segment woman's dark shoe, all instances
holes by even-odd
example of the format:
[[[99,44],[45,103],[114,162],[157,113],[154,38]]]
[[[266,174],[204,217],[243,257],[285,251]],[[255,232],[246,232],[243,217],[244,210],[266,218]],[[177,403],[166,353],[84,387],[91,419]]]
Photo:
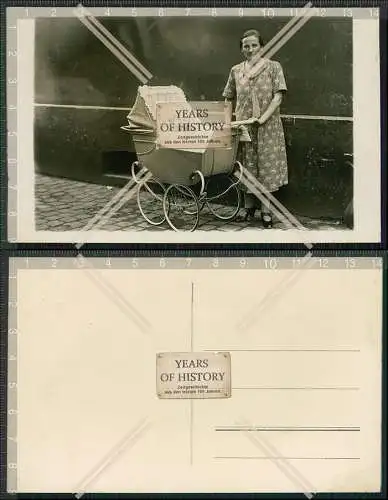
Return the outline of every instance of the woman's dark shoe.
[[[245,214],[242,216],[237,216],[235,220],[238,222],[248,222],[254,219],[255,211],[256,213],[256,208],[254,207],[252,208],[246,208],[245,210]]]
[[[273,226],[273,224],[272,215],[268,213],[262,213],[261,215],[262,221],[264,228],[272,228]]]

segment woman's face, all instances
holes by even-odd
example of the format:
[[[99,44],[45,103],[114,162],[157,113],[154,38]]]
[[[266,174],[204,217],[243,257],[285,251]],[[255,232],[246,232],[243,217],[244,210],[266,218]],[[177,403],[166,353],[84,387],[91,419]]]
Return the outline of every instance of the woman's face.
[[[244,56],[247,60],[249,60],[258,53],[261,47],[259,41],[257,37],[253,35],[246,37],[242,40],[242,52]]]

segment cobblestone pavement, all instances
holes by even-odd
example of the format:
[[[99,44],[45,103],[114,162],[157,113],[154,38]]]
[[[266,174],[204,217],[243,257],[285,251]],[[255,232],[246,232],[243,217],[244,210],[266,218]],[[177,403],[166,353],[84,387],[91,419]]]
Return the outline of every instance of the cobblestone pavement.
[[[35,178],[36,219],[36,230],[53,231],[81,231],[95,215],[108,203],[119,190],[119,188],[108,186],[87,183],[37,174]],[[159,226],[152,226],[144,219],[139,210],[135,195],[98,228],[102,230],[109,231],[121,231],[125,230],[138,231],[151,230],[155,231],[172,230],[166,222]],[[238,231],[257,229],[263,229],[259,218],[252,222],[221,221],[216,218],[205,206],[200,213],[198,229],[203,230]],[[323,221],[298,216],[297,219],[308,229],[315,230],[320,229],[341,230],[348,229],[339,221]],[[161,208],[151,195],[144,206],[148,213],[157,213]],[[278,229],[284,229],[284,225],[280,222],[275,222],[274,227]]]

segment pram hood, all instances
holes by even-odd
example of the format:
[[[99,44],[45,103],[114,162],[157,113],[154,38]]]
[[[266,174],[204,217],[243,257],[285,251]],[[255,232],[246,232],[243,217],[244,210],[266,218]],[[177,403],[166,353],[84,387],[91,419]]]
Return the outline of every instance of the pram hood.
[[[131,110],[127,116],[128,122],[127,130],[140,129],[149,132],[156,130],[156,104],[162,102],[169,102],[186,103],[187,101],[184,93],[182,89],[176,86],[150,86],[144,85],[138,87],[138,90],[135,102]]]

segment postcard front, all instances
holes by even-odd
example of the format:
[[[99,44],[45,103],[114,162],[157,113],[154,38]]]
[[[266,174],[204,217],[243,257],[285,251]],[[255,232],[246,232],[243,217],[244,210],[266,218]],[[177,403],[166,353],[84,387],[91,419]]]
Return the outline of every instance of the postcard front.
[[[313,8],[307,8],[145,9],[100,9],[55,9],[42,8],[8,9],[8,94],[9,240],[18,242],[137,243],[275,244],[280,243],[381,243],[381,193],[379,9]],[[64,48],[52,53],[53,45]]]

